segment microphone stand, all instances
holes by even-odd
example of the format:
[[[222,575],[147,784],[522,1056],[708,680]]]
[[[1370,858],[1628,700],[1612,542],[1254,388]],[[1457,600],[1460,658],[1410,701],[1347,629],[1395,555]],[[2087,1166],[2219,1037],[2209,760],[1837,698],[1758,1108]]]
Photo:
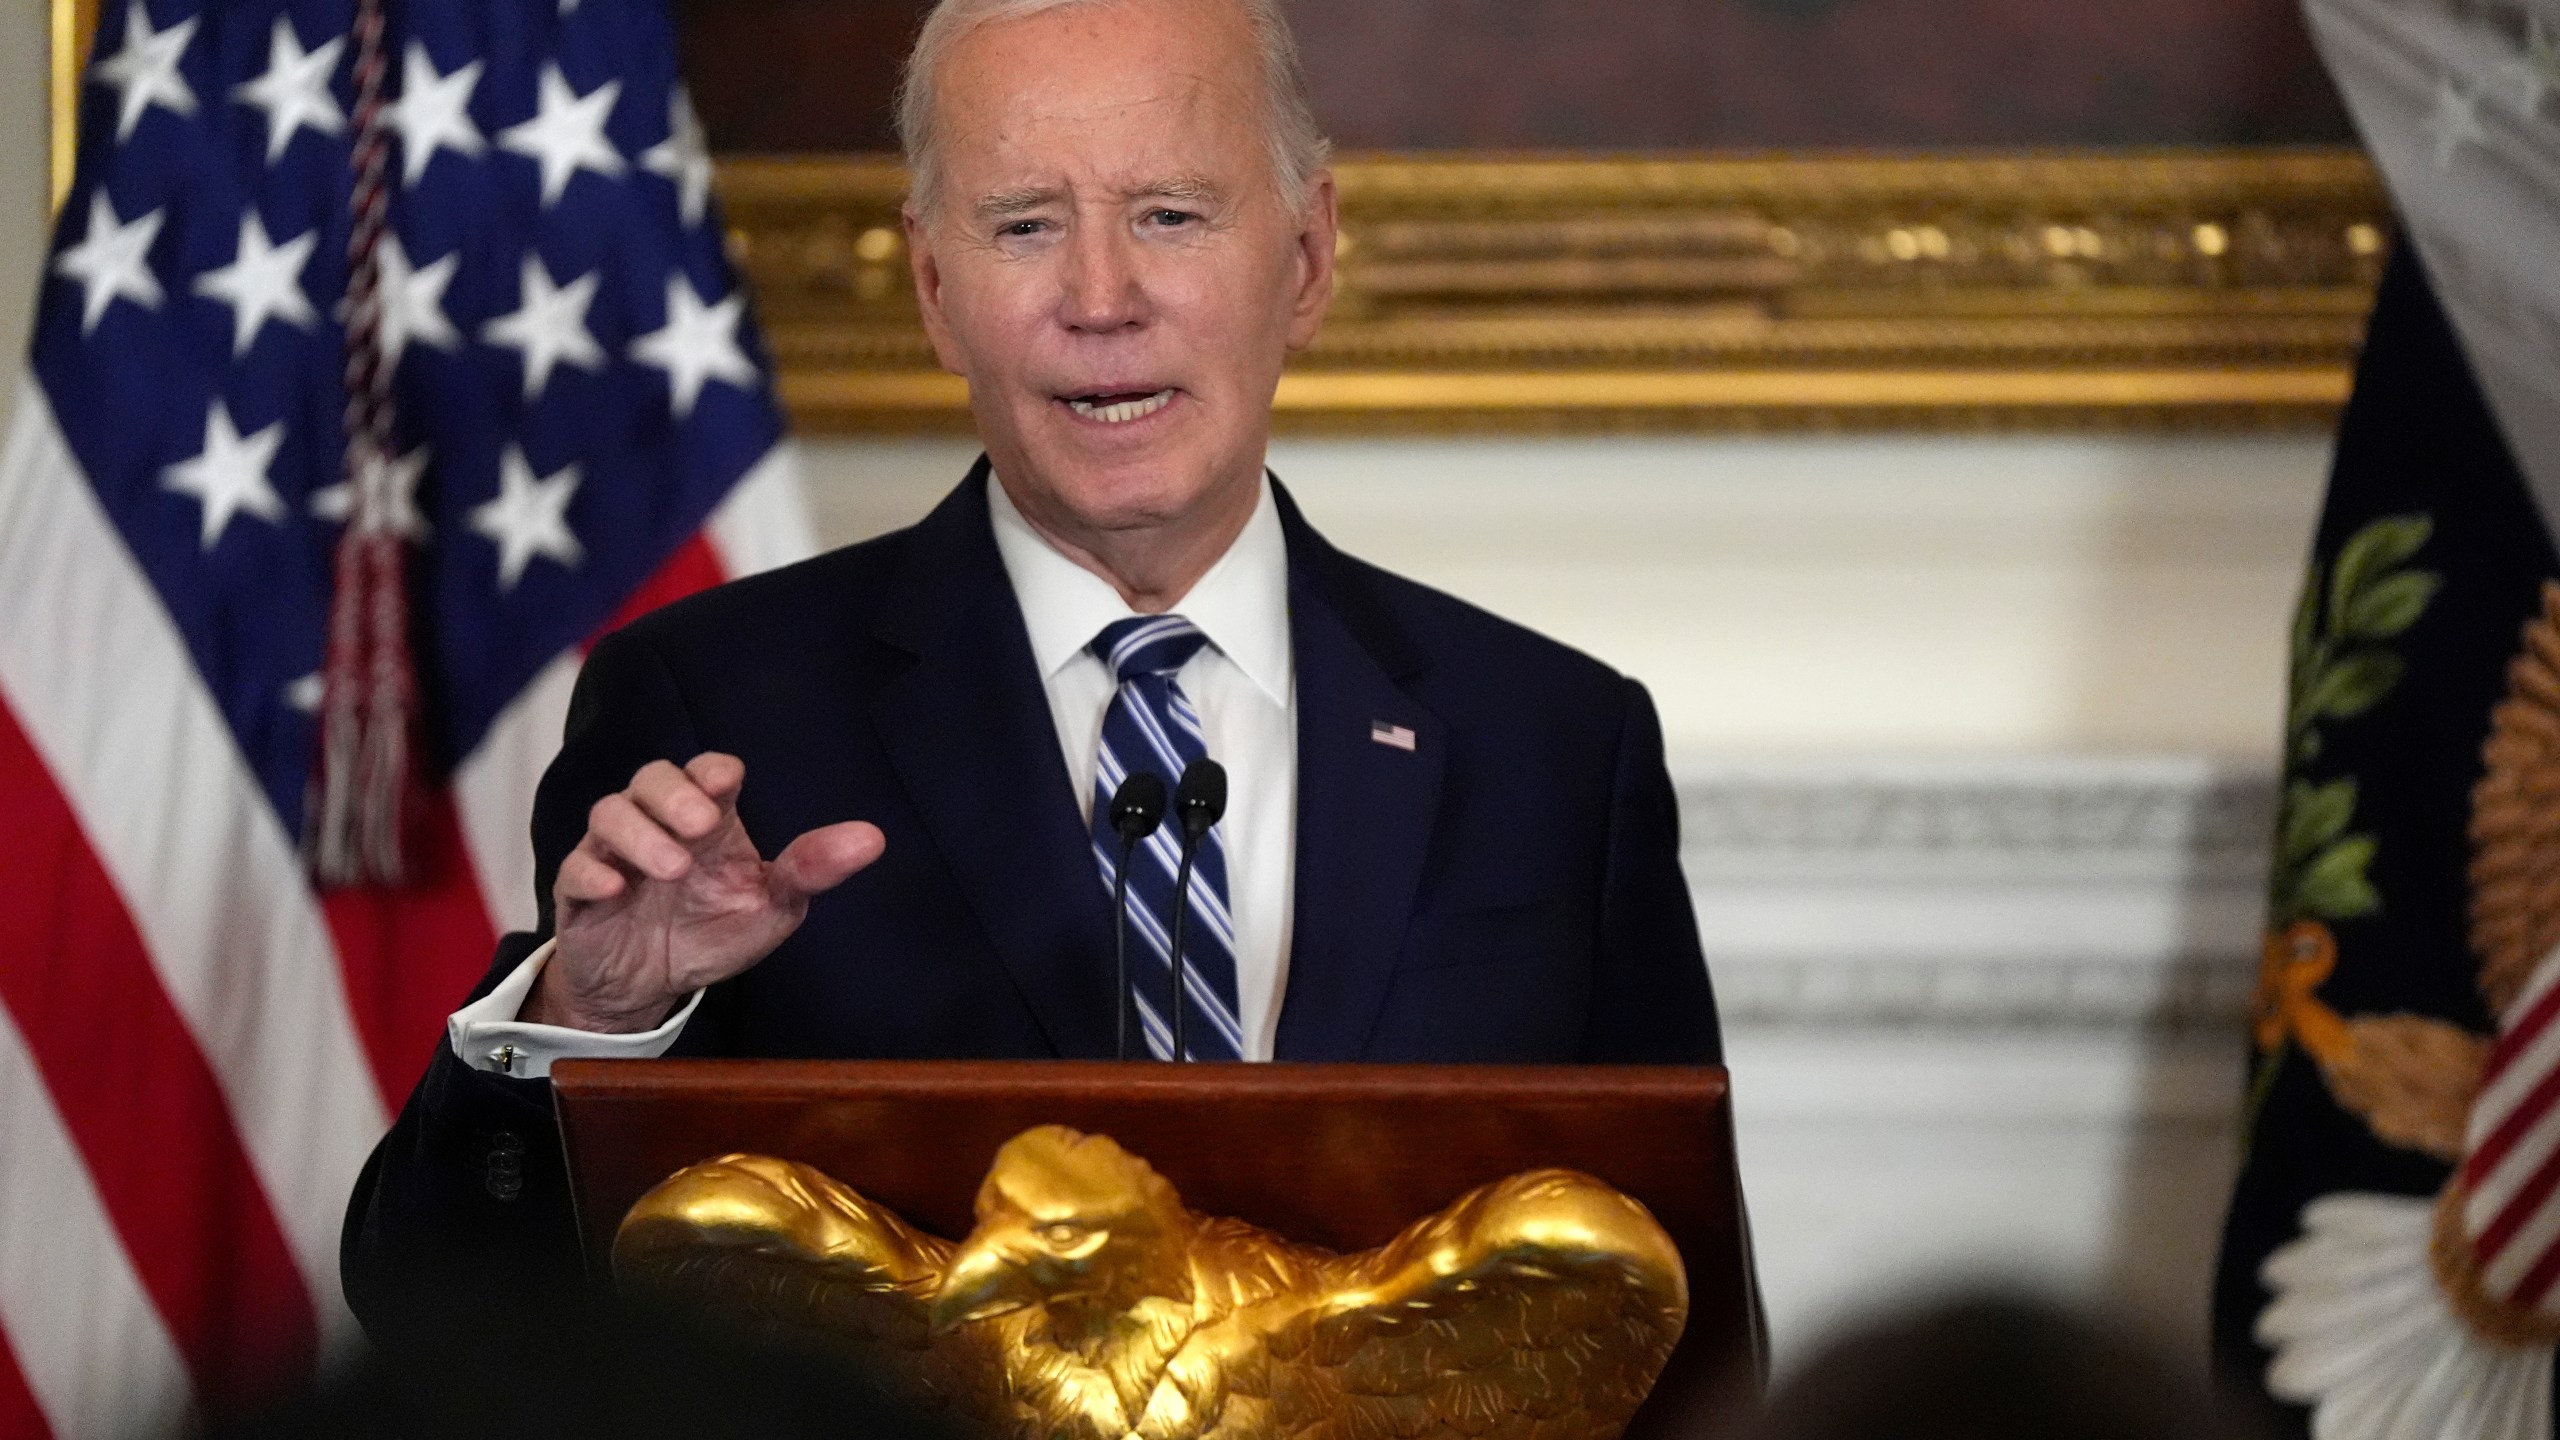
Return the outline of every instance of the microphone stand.
[[[1131,1007],[1127,952],[1128,913],[1127,908],[1128,869],[1138,841],[1123,830],[1118,866],[1115,872],[1113,891],[1116,983],[1115,1026],[1115,1060],[1126,1061],[1129,1057],[1129,1014]]]
[[[1188,974],[1184,938],[1188,907],[1188,887],[1199,843],[1223,814],[1228,796],[1225,770],[1216,762],[1205,758],[1188,763],[1176,787],[1173,806],[1180,823],[1181,847],[1171,929],[1174,1015],[1172,1025],[1174,1057],[1178,1062],[1190,1059],[1184,1037]]]
[[[1188,889],[1196,847],[1196,839],[1185,824],[1177,876],[1171,936],[1173,971],[1173,1014],[1172,1019],[1173,1057],[1176,1062],[1188,1061],[1184,1018],[1187,1007],[1187,961],[1184,951],[1184,935],[1188,906]]]
[[[1136,847],[1160,825],[1166,805],[1166,789],[1162,778],[1151,770],[1130,772],[1109,802],[1109,823],[1122,842],[1113,880],[1114,937],[1117,988],[1115,1010],[1115,1058],[1124,1062],[1129,1056],[1128,1031],[1132,997],[1127,964],[1128,872]]]

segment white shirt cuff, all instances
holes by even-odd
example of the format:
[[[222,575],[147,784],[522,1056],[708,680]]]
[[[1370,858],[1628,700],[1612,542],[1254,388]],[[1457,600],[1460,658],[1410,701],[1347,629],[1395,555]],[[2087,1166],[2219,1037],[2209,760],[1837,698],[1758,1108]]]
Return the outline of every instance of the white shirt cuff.
[[[556,940],[543,943],[485,997],[454,1012],[448,1019],[449,1044],[457,1057],[476,1070],[521,1079],[546,1079],[555,1060],[578,1058],[656,1058],[668,1051],[699,1004],[701,992],[696,990],[669,1019],[650,1032],[610,1034],[521,1021],[519,1015],[541,971],[554,952]]]

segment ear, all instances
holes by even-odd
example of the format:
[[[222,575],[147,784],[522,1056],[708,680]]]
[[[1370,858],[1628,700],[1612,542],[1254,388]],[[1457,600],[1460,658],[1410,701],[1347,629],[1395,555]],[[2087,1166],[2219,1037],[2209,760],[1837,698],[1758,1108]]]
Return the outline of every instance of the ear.
[[[1316,337],[1334,289],[1339,222],[1337,189],[1332,171],[1324,169],[1312,177],[1305,212],[1295,244],[1294,267],[1296,280],[1287,339],[1291,352],[1303,351]]]
[[[923,323],[941,366],[948,372],[965,376],[967,372],[957,360],[958,350],[953,343],[941,293],[941,276],[938,258],[932,247],[932,231],[910,205],[901,209],[901,224],[910,263],[912,279]]]

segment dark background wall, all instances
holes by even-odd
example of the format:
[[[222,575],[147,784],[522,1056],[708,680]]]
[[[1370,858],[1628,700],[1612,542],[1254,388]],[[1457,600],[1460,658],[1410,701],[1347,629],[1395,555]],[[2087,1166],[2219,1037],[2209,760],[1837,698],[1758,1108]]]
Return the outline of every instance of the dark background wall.
[[[1289,0],[1324,122],[1344,149],[1710,149],[2198,144],[2348,140],[2348,126],[2304,35],[2295,0]],[[884,150],[893,148],[887,101],[924,0],[678,0],[695,98],[716,147],[727,150]]]

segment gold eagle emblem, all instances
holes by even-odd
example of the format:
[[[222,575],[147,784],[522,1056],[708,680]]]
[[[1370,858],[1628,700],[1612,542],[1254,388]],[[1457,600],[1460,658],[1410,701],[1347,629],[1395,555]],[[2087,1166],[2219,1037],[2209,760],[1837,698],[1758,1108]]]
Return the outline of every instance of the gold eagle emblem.
[[[926,1235],[815,1168],[772,1158],[734,1154],[685,1168],[642,1198],[623,1220],[612,1255],[621,1282],[712,1304],[778,1338],[816,1340],[868,1362],[891,1388],[979,1434],[1051,1440],[1613,1440],[1650,1390],[1687,1319],[1686,1276],[1673,1243],[1642,1205],[1590,1177],[1565,1170],[1531,1171],[1478,1188],[1374,1250],[1342,1256],[1235,1221],[1191,1213],[1165,1178],[1107,1137],[1044,1125],[1001,1146],[976,1198],[976,1228],[959,1244]]]

